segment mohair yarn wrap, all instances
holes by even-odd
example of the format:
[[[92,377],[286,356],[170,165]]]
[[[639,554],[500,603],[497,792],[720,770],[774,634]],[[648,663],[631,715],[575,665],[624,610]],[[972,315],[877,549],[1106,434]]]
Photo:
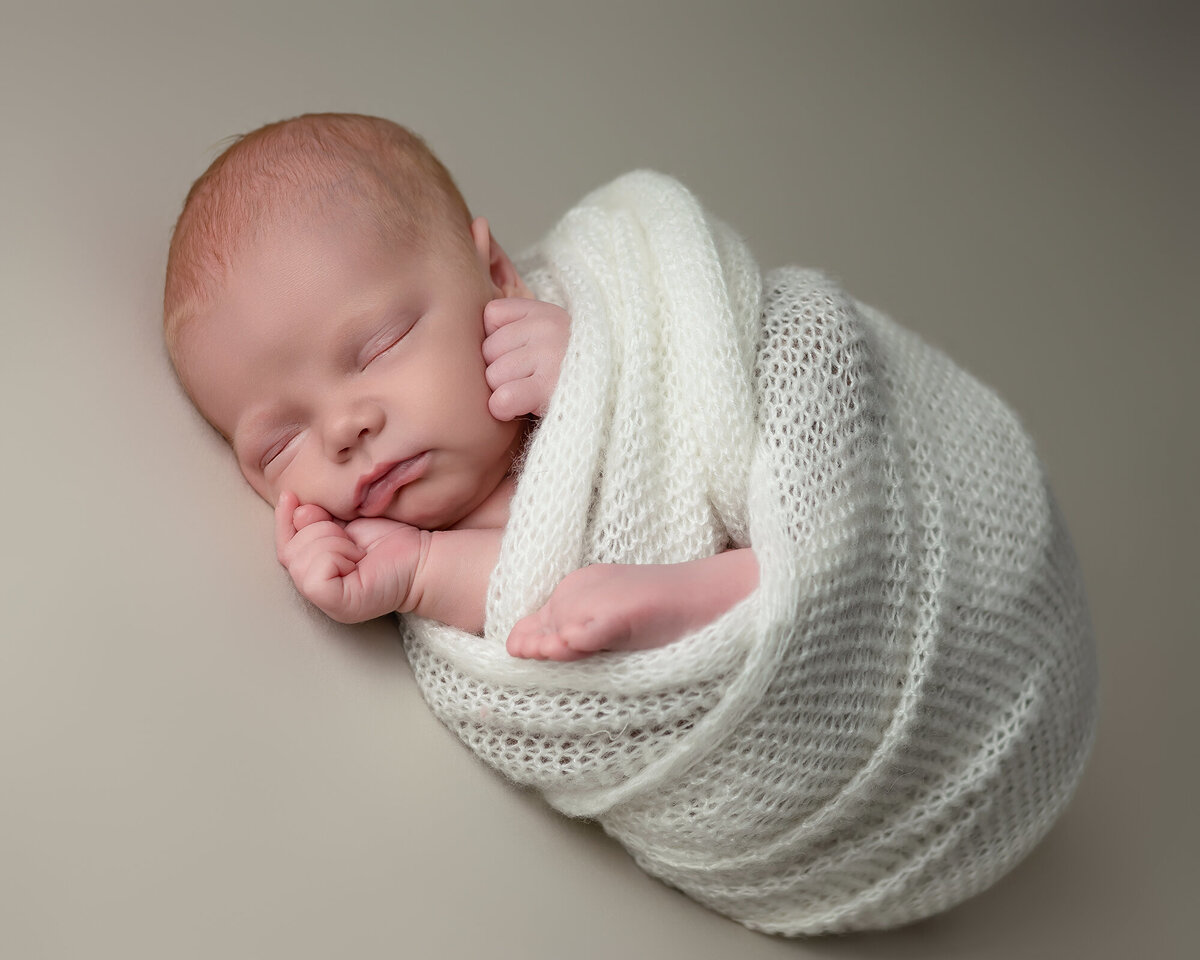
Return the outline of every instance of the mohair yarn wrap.
[[[490,591],[484,638],[414,618],[404,640],[419,685],[435,714],[483,759],[569,815],[595,818],[651,873],[710,907],[760,931],[797,934],[895,926],[938,912],[987,887],[1031,849],[1067,804],[1093,739],[1096,675],[1089,621],[1076,560],[1030,439],[997,396],[933,349],[815,272],[788,268],[761,275],[744,245],[670,177],[636,171],[595,192],[573,208],[521,265],[536,295],[568,308],[572,335],[551,406],[529,446]],[[514,622],[541,605],[567,573],[590,562],[673,563],[752,543],[760,566],[760,586],[709,627],[661,649],[549,664],[510,658],[503,643]]]

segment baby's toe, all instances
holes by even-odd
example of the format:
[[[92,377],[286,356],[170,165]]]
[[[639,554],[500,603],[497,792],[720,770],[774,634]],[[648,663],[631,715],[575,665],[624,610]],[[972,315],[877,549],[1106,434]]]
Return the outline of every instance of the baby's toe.
[[[506,644],[507,652],[512,656],[522,658],[542,658],[541,650],[544,627],[533,617],[528,617],[516,623],[508,638]]]

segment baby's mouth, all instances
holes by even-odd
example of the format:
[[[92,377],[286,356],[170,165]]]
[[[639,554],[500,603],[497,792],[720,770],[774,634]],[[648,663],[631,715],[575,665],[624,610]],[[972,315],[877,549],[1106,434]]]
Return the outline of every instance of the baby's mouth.
[[[359,480],[357,491],[357,501],[356,512],[363,517],[378,516],[385,512],[397,490],[416,479],[423,471],[428,460],[427,451],[401,461],[382,464]]]

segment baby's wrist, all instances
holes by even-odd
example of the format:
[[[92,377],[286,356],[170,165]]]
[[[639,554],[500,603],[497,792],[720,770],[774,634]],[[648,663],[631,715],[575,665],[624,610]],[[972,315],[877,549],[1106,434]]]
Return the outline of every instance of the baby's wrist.
[[[474,633],[480,633],[483,627],[488,582],[497,559],[502,529],[471,529],[422,532],[421,551],[403,612],[410,612]]]
[[[429,576],[429,558],[435,534],[433,531],[419,530],[417,557],[408,578],[407,590],[400,599],[396,607],[397,612],[424,615],[421,609],[425,597]]]

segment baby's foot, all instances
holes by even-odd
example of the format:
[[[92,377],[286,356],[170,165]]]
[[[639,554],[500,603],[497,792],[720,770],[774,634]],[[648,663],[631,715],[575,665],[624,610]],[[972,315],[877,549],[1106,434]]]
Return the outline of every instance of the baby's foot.
[[[515,625],[506,643],[509,654],[519,657],[564,661],[575,660],[602,650],[635,650],[664,646],[707,621],[690,595],[695,583],[680,570],[687,565],[642,565],[596,564],[572,572],[560,583],[544,606]]]

